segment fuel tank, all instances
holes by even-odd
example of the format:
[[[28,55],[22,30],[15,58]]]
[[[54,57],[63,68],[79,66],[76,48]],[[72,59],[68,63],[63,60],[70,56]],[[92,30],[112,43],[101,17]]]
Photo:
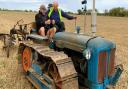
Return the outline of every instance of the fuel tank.
[[[55,41],[57,47],[62,48],[66,48],[80,52],[82,52],[89,47],[89,48],[98,49],[99,51],[104,50],[111,49],[116,47],[114,43],[105,39],[101,37],[93,37],[79,34],[66,32],[58,32],[60,33],[56,33],[54,37],[54,41]]]

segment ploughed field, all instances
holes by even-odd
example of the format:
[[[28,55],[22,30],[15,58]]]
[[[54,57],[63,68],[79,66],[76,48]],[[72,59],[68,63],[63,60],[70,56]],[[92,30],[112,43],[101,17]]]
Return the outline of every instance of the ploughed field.
[[[97,19],[97,32],[96,34],[112,41],[116,43],[117,47],[116,56],[116,64],[123,64],[124,68],[124,71],[115,89],[128,89],[128,50],[128,18],[116,17],[110,17],[98,16]],[[10,58],[6,58],[6,55],[2,48],[3,44],[0,40],[0,89],[34,89],[30,83],[27,80],[24,75],[22,71],[21,65],[18,65],[17,54],[17,46],[13,47],[13,49],[11,52],[11,56]],[[4,11],[0,12],[0,33],[9,33],[9,31],[17,21],[23,18],[25,23],[35,22],[34,21],[34,19],[35,13],[25,12],[9,12]],[[71,32],[75,32],[75,22],[74,20],[69,21],[65,19],[64,20],[66,27],[66,31]],[[85,32],[88,34],[92,33],[91,32],[91,16],[87,16],[86,19],[86,27]],[[84,20],[84,16],[77,16],[77,21],[76,25],[81,26],[81,31],[83,34],[84,30],[83,31],[84,24],[83,26]]]

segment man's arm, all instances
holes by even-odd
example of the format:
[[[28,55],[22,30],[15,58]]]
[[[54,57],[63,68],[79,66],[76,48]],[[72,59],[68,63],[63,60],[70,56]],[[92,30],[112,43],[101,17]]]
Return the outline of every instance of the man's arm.
[[[71,16],[66,13],[65,12],[61,10],[62,16],[70,20],[75,19],[77,18],[72,16]]]

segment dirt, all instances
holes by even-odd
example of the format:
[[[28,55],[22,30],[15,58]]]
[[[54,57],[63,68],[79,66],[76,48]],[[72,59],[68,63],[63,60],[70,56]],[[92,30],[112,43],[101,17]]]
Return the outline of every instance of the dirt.
[[[115,88],[116,89],[128,89],[128,59],[127,61],[128,55],[128,18],[116,17],[110,17],[98,16],[97,19],[97,32],[96,34],[103,37],[116,43],[117,47],[116,56],[116,64],[123,64],[124,68],[123,74],[121,76]],[[14,47],[10,58],[6,58],[6,56],[5,52],[2,48],[3,43],[1,41],[0,43],[0,89],[34,89],[32,86],[25,77],[21,67],[21,65],[18,65],[17,54],[17,47]],[[16,21],[21,19],[23,18],[25,23],[34,22],[34,19],[35,13],[15,12],[0,12],[0,27],[1,33],[9,33],[9,31],[13,26],[16,22]],[[69,21],[65,19],[64,20],[66,27],[66,31],[71,32],[75,32],[75,20]],[[88,34],[92,33],[91,32],[91,18],[92,17],[88,16],[86,18],[86,27],[85,32]],[[82,34],[84,32],[83,27],[84,27],[83,24],[84,16],[77,16],[77,25],[81,26],[81,30]]]

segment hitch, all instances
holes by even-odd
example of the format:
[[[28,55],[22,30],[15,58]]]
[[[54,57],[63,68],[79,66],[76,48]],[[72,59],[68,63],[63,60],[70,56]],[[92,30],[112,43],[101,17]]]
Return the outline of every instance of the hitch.
[[[123,65],[121,63],[119,66],[118,64],[115,68],[115,73],[110,82],[111,85],[114,86],[115,86],[121,75],[124,69],[123,70]]]

